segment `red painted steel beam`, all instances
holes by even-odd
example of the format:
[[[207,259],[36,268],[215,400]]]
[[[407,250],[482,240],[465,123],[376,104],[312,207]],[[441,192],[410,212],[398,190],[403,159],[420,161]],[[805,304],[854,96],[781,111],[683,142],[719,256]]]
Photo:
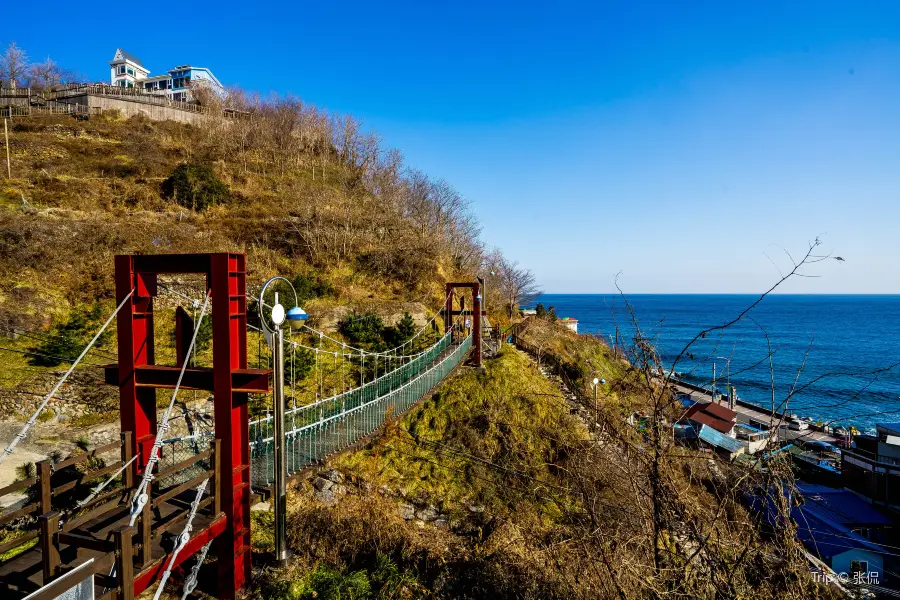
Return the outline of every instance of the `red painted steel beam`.
[[[210,275],[211,269],[211,254],[161,254],[159,255],[137,255],[133,256],[136,271],[152,273],[181,274],[189,274],[193,273]]]
[[[234,389],[230,370],[247,368],[247,336],[245,256],[241,254],[213,254],[212,258],[211,281],[213,312],[212,318],[213,332],[214,402],[215,436],[222,441],[221,470],[223,476],[217,484],[216,494],[220,494],[222,511],[228,516],[227,532],[215,541],[214,553],[217,557],[219,590],[216,597],[223,600],[234,600],[237,591],[249,580],[251,573],[250,532],[250,483],[247,393]]]
[[[153,296],[156,292],[156,274],[135,271],[133,257],[129,255],[115,256],[115,276],[116,298],[119,304],[134,290],[133,294],[124,305],[117,319],[118,355],[120,368],[117,373],[118,379],[115,383],[120,388],[120,419],[121,431],[132,431],[132,451],[140,456],[133,468],[135,473],[142,473],[148,461],[153,440],[157,432],[155,390],[138,388],[133,375],[135,368],[154,363]]]
[[[174,389],[180,373],[180,367],[161,365],[145,365],[136,367],[133,371],[134,382],[137,388],[157,388]],[[270,379],[271,370],[249,369],[231,369],[232,389],[239,392],[252,393],[267,393],[271,392]],[[186,368],[180,389],[214,391],[215,370],[208,368]],[[112,385],[119,385],[119,365],[105,365],[105,383]]]
[[[179,553],[173,566],[178,566],[197,552],[206,544],[226,531],[227,519],[225,514],[221,514],[205,528],[201,530],[193,536]],[[171,556],[167,555],[153,563],[134,577],[134,596],[136,597],[144,591],[161,577],[167,566]]]

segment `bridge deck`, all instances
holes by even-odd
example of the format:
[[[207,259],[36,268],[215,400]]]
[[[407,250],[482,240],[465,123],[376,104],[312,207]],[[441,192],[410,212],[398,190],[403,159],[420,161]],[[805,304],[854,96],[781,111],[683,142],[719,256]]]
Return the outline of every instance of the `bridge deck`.
[[[148,564],[140,567],[135,560],[135,580],[147,579],[167,563],[177,535],[181,533],[192,501],[196,493],[192,488],[161,504],[153,510],[151,558]],[[39,544],[0,565],[0,597],[7,599],[22,598],[42,586],[42,551]],[[122,504],[66,532],[93,540],[99,546],[112,540],[112,532],[129,523],[129,503]],[[113,566],[114,553],[60,542],[60,575],[94,557],[96,573],[108,574]],[[218,523],[208,507],[199,509],[192,523],[192,539],[205,536],[213,524]],[[94,597],[101,598],[104,591],[103,586],[97,586]],[[135,543],[134,553],[139,554],[139,544]]]

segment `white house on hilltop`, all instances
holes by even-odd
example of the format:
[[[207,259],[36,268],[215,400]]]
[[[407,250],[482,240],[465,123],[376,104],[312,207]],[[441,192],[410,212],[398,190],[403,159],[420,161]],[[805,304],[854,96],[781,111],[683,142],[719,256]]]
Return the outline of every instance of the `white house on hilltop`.
[[[109,62],[111,69],[111,85],[115,86],[140,89],[148,94],[164,95],[175,101],[192,101],[191,87],[204,86],[208,87],[221,96],[224,92],[224,87],[208,68],[181,65],[169,70],[166,74],[149,77],[150,72],[137,57],[121,49],[117,49],[113,60]]]

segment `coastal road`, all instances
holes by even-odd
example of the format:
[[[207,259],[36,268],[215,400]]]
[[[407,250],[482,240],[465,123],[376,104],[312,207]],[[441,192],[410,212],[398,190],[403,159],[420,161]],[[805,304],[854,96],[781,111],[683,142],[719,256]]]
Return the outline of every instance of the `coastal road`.
[[[814,440],[834,443],[838,441],[839,437],[810,429],[799,431],[786,428],[779,429],[778,435],[779,439],[789,441],[799,440],[804,441],[810,441]],[[773,419],[768,413],[737,404],[734,409],[738,414],[737,423],[747,423],[751,420],[768,424]],[[710,393],[706,393],[675,383],[674,385],[679,393],[692,398],[707,401],[714,401]],[[720,400],[717,403],[727,408],[727,403]]]

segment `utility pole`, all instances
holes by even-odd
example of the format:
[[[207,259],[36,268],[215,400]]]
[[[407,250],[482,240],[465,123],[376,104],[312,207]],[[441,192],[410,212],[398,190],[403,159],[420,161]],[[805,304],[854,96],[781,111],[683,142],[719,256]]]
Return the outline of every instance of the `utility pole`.
[[[4,118],[4,129],[5,143],[7,164],[7,168],[8,174],[7,178],[11,179],[10,153],[9,144],[7,120],[8,119]]]

